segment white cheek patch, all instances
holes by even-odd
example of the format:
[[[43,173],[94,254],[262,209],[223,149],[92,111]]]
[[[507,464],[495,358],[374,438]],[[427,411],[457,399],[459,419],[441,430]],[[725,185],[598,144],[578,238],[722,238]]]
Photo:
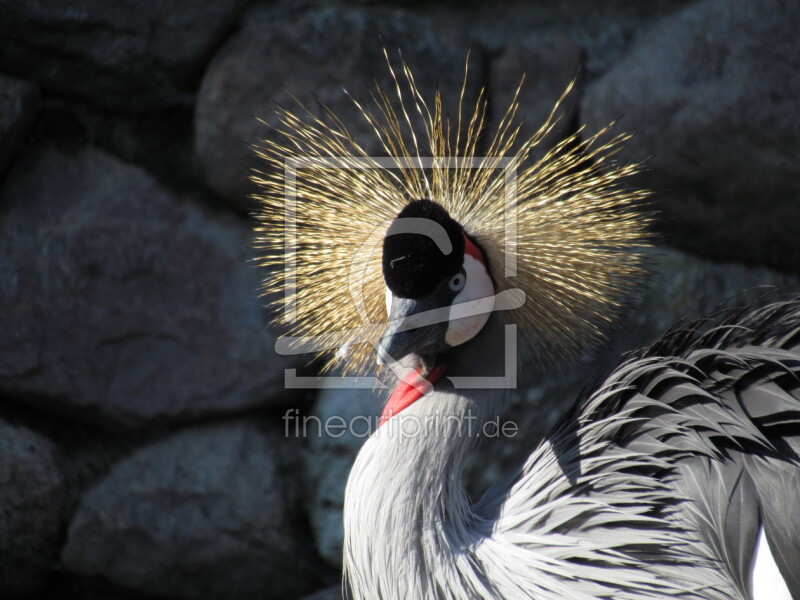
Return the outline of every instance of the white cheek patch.
[[[454,299],[450,309],[450,317],[448,326],[445,336],[446,343],[452,347],[462,344],[475,336],[487,322],[494,306],[494,287],[484,265],[470,255],[465,254],[463,266],[466,274],[466,282],[465,286]],[[471,302],[464,317],[465,308],[457,305]]]

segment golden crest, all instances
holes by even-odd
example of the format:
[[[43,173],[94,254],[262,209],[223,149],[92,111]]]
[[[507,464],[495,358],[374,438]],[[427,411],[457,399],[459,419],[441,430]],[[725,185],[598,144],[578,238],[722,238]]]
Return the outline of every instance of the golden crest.
[[[330,351],[327,368],[339,364],[344,373],[362,375],[374,365],[374,348],[386,325],[385,292],[381,268],[381,245],[388,224],[409,201],[424,198],[438,202],[486,252],[498,293],[513,288],[525,293],[523,306],[505,313],[507,321],[519,325],[521,338],[543,357],[567,357],[599,341],[644,273],[642,249],[648,245],[650,216],[642,209],[647,192],[626,187],[619,181],[638,171],[638,165],[616,165],[612,156],[629,135],[609,136],[610,126],[582,140],[582,129],[566,137],[535,161],[532,154],[556,125],[558,108],[573,85],[567,89],[537,132],[528,139],[520,139],[519,90],[492,135],[486,136],[487,94],[482,90],[474,107],[463,106],[469,71],[467,66],[454,119],[444,113],[441,92],[437,90],[430,103],[423,98],[407,65],[394,68],[387,55],[393,90],[376,85],[369,106],[354,100],[354,108],[369,123],[386,156],[369,156],[363,141],[355,140],[339,117],[324,107],[321,118],[297,103],[296,110],[279,109],[281,141],[264,141],[256,151],[267,163],[253,178],[260,187],[257,235],[261,264],[272,269],[263,289],[273,300],[289,335],[302,347]]]

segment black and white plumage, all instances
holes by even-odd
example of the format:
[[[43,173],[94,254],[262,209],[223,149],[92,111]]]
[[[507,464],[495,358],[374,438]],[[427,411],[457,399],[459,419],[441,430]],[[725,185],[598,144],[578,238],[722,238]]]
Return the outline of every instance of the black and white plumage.
[[[578,403],[527,460],[514,478],[493,487],[472,507],[460,482],[461,465],[477,438],[463,433],[466,422],[476,429],[504,410],[501,391],[454,389],[446,381],[390,419],[362,448],[348,482],[345,510],[346,528],[345,568],[355,598],[743,598],[797,598],[800,591],[800,381],[800,298],[698,324],[672,332],[616,369]],[[502,373],[502,320],[492,317],[477,337],[441,355],[449,376]],[[403,418],[432,424],[425,436],[403,437]],[[779,575],[766,581],[774,590],[766,595],[753,578],[774,561]],[[757,567],[756,548],[761,537],[761,562]]]
[[[512,156],[520,170],[515,201],[502,204],[498,179],[450,164],[451,155],[478,160],[481,167],[497,168],[497,155],[511,151],[518,132],[504,119],[484,158],[479,157],[476,141],[486,107],[476,109],[463,139],[445,123],[438,94],[430,112],[404,66],[409,93],[427,131],[434,166],[425,168],[396,77],[400,111],[378,90],[379,119],[359,106],[395,164],[388,170],[369,157],[331,114],[332,124],[311,116],[311,124],[284,112],[287,144],[270,146],[263,155],[280,166],[284,156],[314,158],[321,167],[292,183],[300,198],[294,209],[301,243],[286,256],[312,286],[288,291],[281,306],[292,306],[291,332],[346,349],[336,355],[358,371],[369,353],[405,376],[388,402],[382,426],[366,441],[350,473],[345,500],[345,580],[355,599],[497,599],[800,598],[800,300],[795,299],[698,323],[669,333],[646,350],[630,357],[582,398],[513,476],[497,483],[473,506],[461,485],[461,466],[479,438],[474,432],[507,409],[504,389],[479,384],[505,376],[510,327],[518,323],[521,337],[554,356],[597,341],[641,271],[637,248],[646,243],[646,219],[636,207],[643,194],[616,185],[633,167],[603,165],[613,144],[595,149],[575,136],[530,167],[523,167],[531,149],[553,125],[548,124]],[[266,265],[284,261],[283,183],[278,176],[257,179],[265,186],[261,231]],[[517,214],[518,279],[506,278],[499,232],[509,205]],[[369,169],[340,168],[352,155],[367,163]],[[353,272],[364,274],[360,289],[353,286]],[[407,424],[424,427],[408,436]]]

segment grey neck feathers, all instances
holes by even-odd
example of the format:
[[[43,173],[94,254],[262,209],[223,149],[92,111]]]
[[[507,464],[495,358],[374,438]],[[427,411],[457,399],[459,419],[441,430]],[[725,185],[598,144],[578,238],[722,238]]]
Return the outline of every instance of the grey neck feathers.
[[[453,590],[465,590],[464,598],[482,597],[486,588],[470,551],[482,538],[480,521],[473,511],[460,479],[464,459],[479,439],[484,424],[505,412],[505,389],[455,389],[448,377],[502,377],[505,373],[503,322],[495,313],[476,338],[453,350],[446,358],[447,371],[431,393],[393,417],[370,438],[360,452],[349,477],[345,501],[345,574],[356,598],[453,598]]]

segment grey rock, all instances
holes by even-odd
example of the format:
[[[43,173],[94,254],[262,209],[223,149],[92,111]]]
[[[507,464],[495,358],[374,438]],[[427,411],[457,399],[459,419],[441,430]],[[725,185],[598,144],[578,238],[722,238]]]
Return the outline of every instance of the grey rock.
[[[0,54],[0,68],[11,74],[35,81],[46,90],[77,97],[106,108],[141,111],[189,101],[188,95],[199,80],[204,62],[239,15],[247,0],[221,0],[213,2],[186,0],[182,2],[130,1],[108,3],[102,0],[36,0],[3,2],[0,28],[3,50]]]
[[[4,598],[24,597],[35,592],[44,585],[56,562],[62,527],[65,521],[64,506],[64,479],[59,468],[57,450],[52,442],[32,430],[0,420],[0,595]]]
[[[603,352],[583,355],[572,368],[522,361],[518,389],[512,393],[509,413],[500,421],[507,435],[498,434],[492,429],[484,443],[469,457],[465,470],[465,479],[468,490],[474,499],[505,474],[524,460],[573,403],[583,389],[608,369],[620,363],[625,352],[646,346],[677,322],[694,319],[713,311],[729,299],[733,305],[744,305],[757,300],[768,292],[800,293],[800,278],[763,268],[734,263],[717,263],[667,248],[659,248],[653,252],[654,270],[648,290],[611,335]],[[369,390],[323,390],[318,397],[305,433],[309,440],[307,463],[311,519],[321,556],[332,565],[340,565],[343,530],[341,518],[346,480],[353,461],[364,440],[365,422],[374,425],[381,409],[380,396]],[[322,436],[313,426],[316,422],[314,416],[322,425]],[[349,425],[339,428],[341,421]]]
[[[524,44],[532,37],[552,35],[559,36],[568,35],[584,52],[585,57],[580,75],[592,80],[615,65],[639,36],[658,20],[697,0],[651,0],[647,2],[631,2],[627,0],[573,0],[569,2],[531,2],[516,0],[501,3],[483,2],[466,2],[455,5],[448,3],[408,3],[409,8],[414,6],[435,21],[453,24],[465,31],[491,54],[503,53],[506,47]]]
[[[546,120],[571,81],[576,80],[576,84],[562,103],[556,116],[558,120],[552,131],[538,147],[535,156],[541,156],[566,134],[574,130],[581,85],[578,77],[581,64],[581,48],[566,34],[549,33],[529,36],[522,41],[508,44],[500,55],[493,57],[491,64],[491,94],[492,124],[495,129],[511,103],[524,73],[525,80],[520,91],[517,118],[525,120],[520,131],[520,140],[530,138]]]
[[[188,599],[282,599],[302,596],[320,585],[318,569],[298,521],[297,509],[288,498],[288,486],[278,461],[278,451],[283,440],[276,432],[249,422],[232,422],[184,430],[144,447],[119,463],[83,500],[70,525],[62,557],[65,567],[75,573],[103,577],[114,583],[139,592]]]
[[[291,363],[274,353],[274,336],[265,327],[265,313],[257,294],[259,274],[250,260],[248,229],[230,217],[214,215],[168,193],[144,171],[91,148],[69,156],[49,146],[38,150],[11,170],[0,196],[0,391],[23,395],[22,400],[108,424],[135,426],[156,419],[188,419],[284,401],[290,396],[283,386],[283,369]]]
[[[620,153],[622,160],[645,161],[647,168],[638,182],[655,190],[663,214],[661,225],[670,243],[713,258],[742,260],[800,273],[800,241],[795,224],[800,221],[800,84],[798,72],[800,4],[786,1],[710,0],[693,5],[663,22],[646,35],[615,68],[588,89],[582,105],[582,120],[596,129],[619,117],[619,128],[636,134]]]
[[[0,178],[12,160],[20,145],[30,130],[38,108],[39,95],[36,86],[24,81],[0,75]]]
[[[446,27],[437,28],[426,18],[409,14],[399,9],[330,6],[290,10],[274,10],[258,6],[247,13],[242,30],[232,37],[213,59],[205,75],[198,98],[196,112],[196,156],[210,185],[219,193],[239,206],[249,207],[248,195],[256,190],[247,178],[258,163],[252,148],[259,141],[269,138],[280,139],[273,128],[278,125],[275,106],[294,107],[294,96],[314,113],[321,114],[319,102],[329,106],[371,153],[379,151],[369,126],[359,114],[345,90],[364,100],[373,76],[385,86],[391,86],[382,48],[386,48],[398,66],[397,49],[402,49],[403,59],[413,68],[425,98],[431,98],[437,83],[449,94],[454,108],[461,85],[468,44],[462,34]],[[473,50],[473,70],[465,106],[472,106],[483,76],[478,53]]]
[[[368,436],[377,426],[377,418],[381,411],[380,396],[369,389],[322,389],[310,414],[298,421],[300,429],[292,428],[290,435],[299,435],[307,439],[306,467],[308,490],[309,513],[319,553],[329,564],[339,567],[342,563],[343,526],[342,521],[344,490],[351,465],[358,451]]]

